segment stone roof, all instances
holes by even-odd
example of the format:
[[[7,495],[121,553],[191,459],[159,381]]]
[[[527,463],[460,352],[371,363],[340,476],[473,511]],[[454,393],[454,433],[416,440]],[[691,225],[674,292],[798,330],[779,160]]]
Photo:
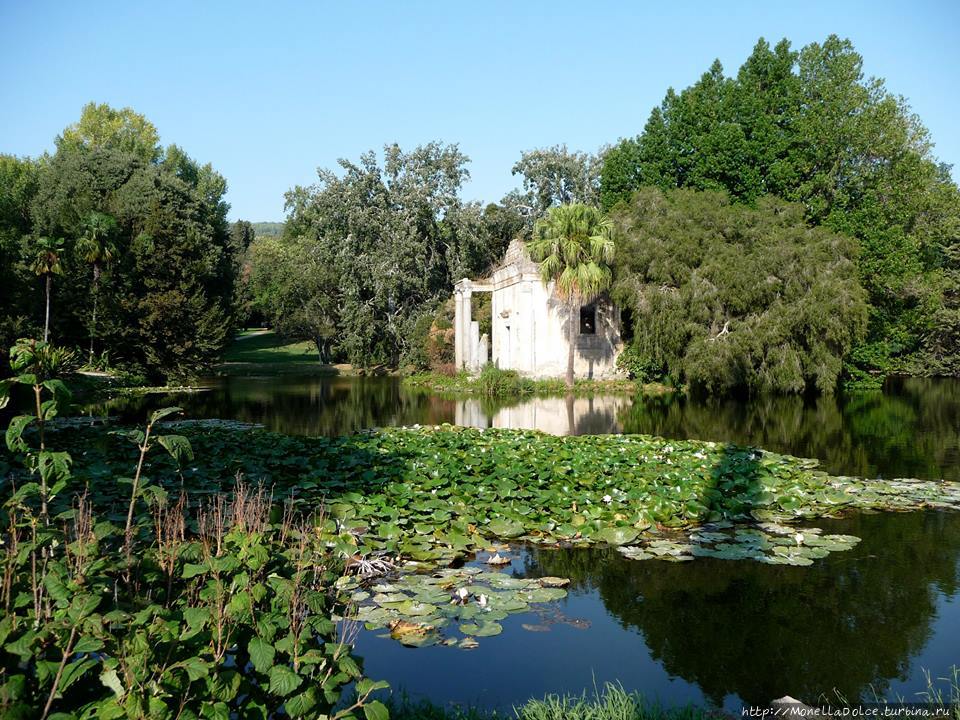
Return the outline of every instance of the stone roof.
[[[517,272],[539,272],[539,266],[530,257],[526,249],[525,243],[517,237],[511,241],[497,270],[502,270],[515,265]]]

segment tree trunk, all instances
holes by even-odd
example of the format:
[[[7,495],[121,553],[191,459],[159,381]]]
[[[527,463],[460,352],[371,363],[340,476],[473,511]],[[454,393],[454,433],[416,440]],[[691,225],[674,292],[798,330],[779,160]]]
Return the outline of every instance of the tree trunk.
[[[47,273],[45,282],[46,288],[46,299],[45,320],[43,341],[47,343],[49,335],[50,307],[52,278],[50,273]]]
[[[574,387],[574,372],[575,350],[576,337],[574,319],[574,302],[572,299],[569,303],[568,334],[568,360],[566,378],[566,384],[569,390]]]
[[[98,306],[98,288],[100,271],[98,265],[94,264],[93,275],[93,298],[92,319],[90,331],[90,343],[88,364],[92,367],[94,358],[94,341],[96,333],[97,314]]]

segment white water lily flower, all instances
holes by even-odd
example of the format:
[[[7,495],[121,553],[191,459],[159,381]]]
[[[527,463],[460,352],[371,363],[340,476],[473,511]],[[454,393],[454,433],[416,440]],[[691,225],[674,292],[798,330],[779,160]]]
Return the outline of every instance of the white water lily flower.
[[[462,600],[466,600],[469,595],[469,591],[464,587],[460,587],[457,592],[458,597]]]
[[[803,543],[804,539],[804,535],[803,534],[798,532],[794,536],[797,545],[799,546]]]
[[[609,503],[612,501],[612,497],[609,495],[604,495],[603,498],[602,498],[605,503]]]
[[[486,607],[487,605],[488,600],[486,595],[485,594],[481,594],[478,599],[478,602],[481,607]]]

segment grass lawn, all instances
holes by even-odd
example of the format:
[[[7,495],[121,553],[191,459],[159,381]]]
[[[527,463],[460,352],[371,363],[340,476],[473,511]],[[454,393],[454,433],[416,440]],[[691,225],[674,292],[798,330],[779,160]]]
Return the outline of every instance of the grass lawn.
[[[243,374],[268,372],[277,374],[294,373],[336,374],[340,371],[336,366],[319,363],[315,344],[308,341],[289,341],[268,330],[245,330],[238,335],[223,357],[223,361],[216,369],[223,374]]]

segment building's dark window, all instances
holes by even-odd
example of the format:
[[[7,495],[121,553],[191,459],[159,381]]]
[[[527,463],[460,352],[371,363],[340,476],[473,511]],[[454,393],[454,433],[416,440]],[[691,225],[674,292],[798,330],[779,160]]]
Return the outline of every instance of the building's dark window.
[[[579,331],[581,335],[592,335],[596,333],[596,306],[592,304],[585,306],[581,306],[580,311],[580,316]]]

